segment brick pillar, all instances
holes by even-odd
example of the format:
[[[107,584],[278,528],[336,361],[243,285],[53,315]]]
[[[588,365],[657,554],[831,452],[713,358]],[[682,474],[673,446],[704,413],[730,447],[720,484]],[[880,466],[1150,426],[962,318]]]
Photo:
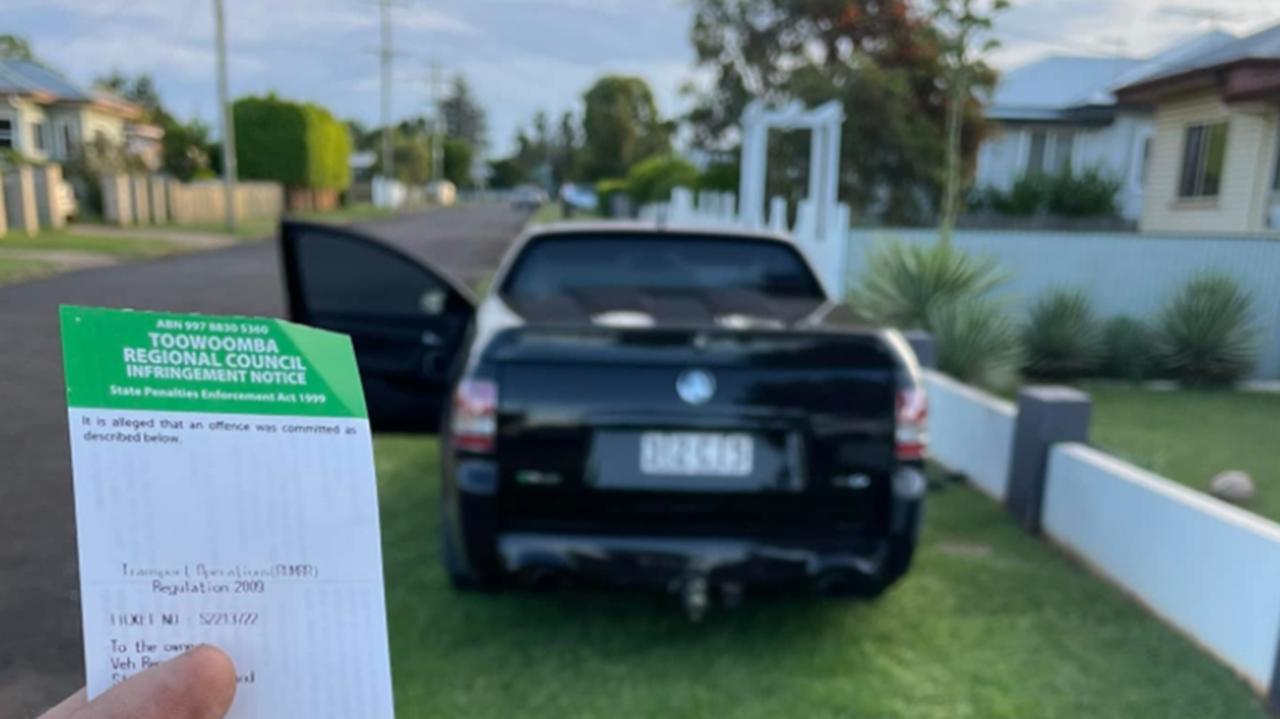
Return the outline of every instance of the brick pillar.
[[[1071,388],[1058,386],[1028,386],[1018,392],[1017,414],[1010,460],[1009,483],[1005,501],[1006,507],[1025,530],[1034,534],[1040,531],[1048,452],[1053,445],[1060,442],[1087,442],[1091,411],[1091,401],[1087,394]]]
[[[4,176],[6,214],[9,228],[22,231],[29,235],[35,235],[38,231],[39,225],[34,174],[33,168],[29,166],[21,166],[6,172]]]
[[[6,198],[5,184],[0,176],[0,238],[6,234],[8,229],[5,196]]]
[[[130,193],[135,224],[142,225],[151,224],[150,197],[149,185],[145,175],[134,175],[129,177]]]
[[[150,206],[153,222],[157,224],[165,224],[169,222],[169,210],[167,192],[168,178],[158,175],[152,175],[148,177]]]
[[[61,166],[57,164],[47,164],[35,169],[35,182],[39,221],[41,226],[57,229],[65,227],[67,208],[62,207],[60,187],[62,182],[62,173]]]
[[[101,190],[104,218],[110,223],[122,226],[127,226],[133,224],[133,213],[129,190],[129,178],[125,175],[102,175],[101,180]]]

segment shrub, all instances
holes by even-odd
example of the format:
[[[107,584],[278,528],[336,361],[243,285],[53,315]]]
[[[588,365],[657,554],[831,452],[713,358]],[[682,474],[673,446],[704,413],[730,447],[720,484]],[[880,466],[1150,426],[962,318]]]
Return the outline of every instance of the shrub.
[[[342,190],[350,183],[349,157],[350,151],[350,137],[346,126],[334,119],[328,111],[318,105],[291,102],[269,94],[265,97],[247,97],[236,101],[233,106],[233,120],[237,139],[236,156],[240,178],[273,180],[290,187]]]
[[[989,200],[993,209],[1004,214],[1016,216],[1031,216],[1037,214],[1046,206],[1052,180],[1045,175],[1033,173],[1023,176],[1016,181],[1007,193],[996,193]]]
[[[1013,384],[1020,356],[1015,325],[1001,306],[990,299],[978,297],[964,297],[934,308],[930,321],[938,348],[938,366],[940,370],[964,382],[996,389],[1006,388]]]
[[[693,188],[698,180],[698,171],[694,166],[678,156],[669,154],[653,156],[636,164],[627,174],[627,190],[634,202],[640,205],[668,200],[673,189],[680,186]]]
[[[1086,217],[1113,216],[1117,213],[1116,196],[1120,188],[1120,182],[1112,178],[1096,168],[1091,168],[1079,174],[1064,173],[1053,178],[1048,187],[1047,199],[1047,210],[1052,214],[1065,217]]]
[[[1005,275],[991,259],[975,257],[949,244],[911,244],[892,240],[873,251],[859,285],[851,292],[850,301],[860,311],[876,321],[903,329],[932,329],[932,317],[939,308],[964,299],[981,297],[1005,280]]]
[[[737,163],[727,162],[709,164],[704,171],[698,176],[697,189],[724,192],[736,192],[739,188],[739,169]]]
[[[1138,382],[1150,376],[1156,368],[1156,341],[1152,330],[1145,322],[1129,316],[1116,316],[1107,321],[1102,330],[1103,360],[1101,370],[1106,376]]]
[[[595,185],[595,191],[597,198],[599,214],[604,217],[611,217],[611,199],[614,195],[627,192],[627,181],[622,178],[606,178],[598,181]]]
[[[1102,343],[1089,299],[1083,291],[1076,289],[1060,289],[1051,292],[1034,303],[1030,310],[1028,321],[1022,333],[1026,373],[1034,377],[1061,379],[1080,377],[1096,370],[1102,360]]]
[[[1257,350],[1253,328],[1250,324],[1251,298],[1231,277],[1217,272],[1206,272],[1195,276],[1170,300],[1161,313],[1158,325],[1161,359],[1166,369],[1176,378],[1190,384],[1227,384],[1243,378],[1253,367]]]

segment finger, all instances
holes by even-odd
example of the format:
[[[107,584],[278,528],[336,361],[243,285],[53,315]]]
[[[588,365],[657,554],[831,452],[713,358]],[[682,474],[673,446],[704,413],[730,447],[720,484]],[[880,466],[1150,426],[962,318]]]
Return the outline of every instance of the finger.
[[[41,715],[38,719],[70,719],[75,712],[85,706],[87,702],[86,697],[86,690],[82,688],[64,700]]]
[[[111,689],[72,715],[71,719],[222,719],[230,707],[235,693],[235,670],[230,658],[223,651],[207,645],[202,645],[166,662],[139,673]]]

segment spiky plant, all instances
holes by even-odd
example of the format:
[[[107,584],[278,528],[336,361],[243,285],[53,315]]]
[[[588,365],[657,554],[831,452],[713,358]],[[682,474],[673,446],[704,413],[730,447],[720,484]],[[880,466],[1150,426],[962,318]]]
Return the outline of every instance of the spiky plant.
[[[1062,288],[1050,292],[1035,302],[1030,310],[1027,323],[1023,329],[1024,369],[1029,376],[1050,379],[1068,379],[1081,377],[1097,370],[1103,355],[1102,341],[1090,300],[1082,290]]]
[[[857,287],[851,292],[850,300],[854,307],[872,319],[897,328],[933,330],[931,318],[939,309],[960,301],[984,296],[1004,281],[1006,276],[991,259],[971,255],[949,244],[916,244],[893,240],[880,246],[870,255],[866,269]]]
[[[1102,331],[1103,359],[1101,370],[1106,376],[1135,382],[1139,382],[1151,375],[1157,368],[1157,347],[1155,334],[1147,323],[1133,317],[1121,315],[1111,318],[1105,324]]]
[[[989,299],[970,297],[957,300],[934,308],[931,314],[930,323],[937,342],[939,369],[964,382],[996,389],[1006,388],[1013,383],[1020,357],[1017,328],[1003,306]]]
[[[1256,329],[1251,325],[1252,299],[1229,275],[1208,270],[1195,276],[1173,296],[1160,315],[1158,324],[1161,358],[1167,370],[1175,377],[1186,383],[1217,385],[1232,383],[1246,376],[1254,366],[1257,354]]]

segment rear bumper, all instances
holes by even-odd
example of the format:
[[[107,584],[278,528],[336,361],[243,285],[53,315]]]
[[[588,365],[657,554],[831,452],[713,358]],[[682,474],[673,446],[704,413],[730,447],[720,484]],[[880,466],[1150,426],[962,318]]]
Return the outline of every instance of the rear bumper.
[[[743,586],[813,584],[821,588],[851,585],[886,587],[906,571],[913,555],[923,512],[925,481],[918,467],[901,467],[895,476],[888,533],[868,536],[815,536],[759,539],[728,536],[717,537],[523,531],[503,531],[496,509],[497,469],[490,461],[461,462],[455,477],[454,530],[471,569],[487,575],[512,575],[537,581],[550,577],[573,577],[622,586],[670,587],[695,576],[717,584],[731,583]]]
[[[745,586],[800,584],[826,584],[844,580],[881,578],[890,582],[899,573],[893,565],[909,557],[912,547],[886,538],[850,545],[815,540],[810,542],[769,542],[722,538],[645,538],[596,535],[559,535],[520,533],[499,534],[497,544],[502,567],[507,574],[534,579],[559,575],[587,578],[615,585],[667,587],[697,575],[716,585],[731,582]]]

